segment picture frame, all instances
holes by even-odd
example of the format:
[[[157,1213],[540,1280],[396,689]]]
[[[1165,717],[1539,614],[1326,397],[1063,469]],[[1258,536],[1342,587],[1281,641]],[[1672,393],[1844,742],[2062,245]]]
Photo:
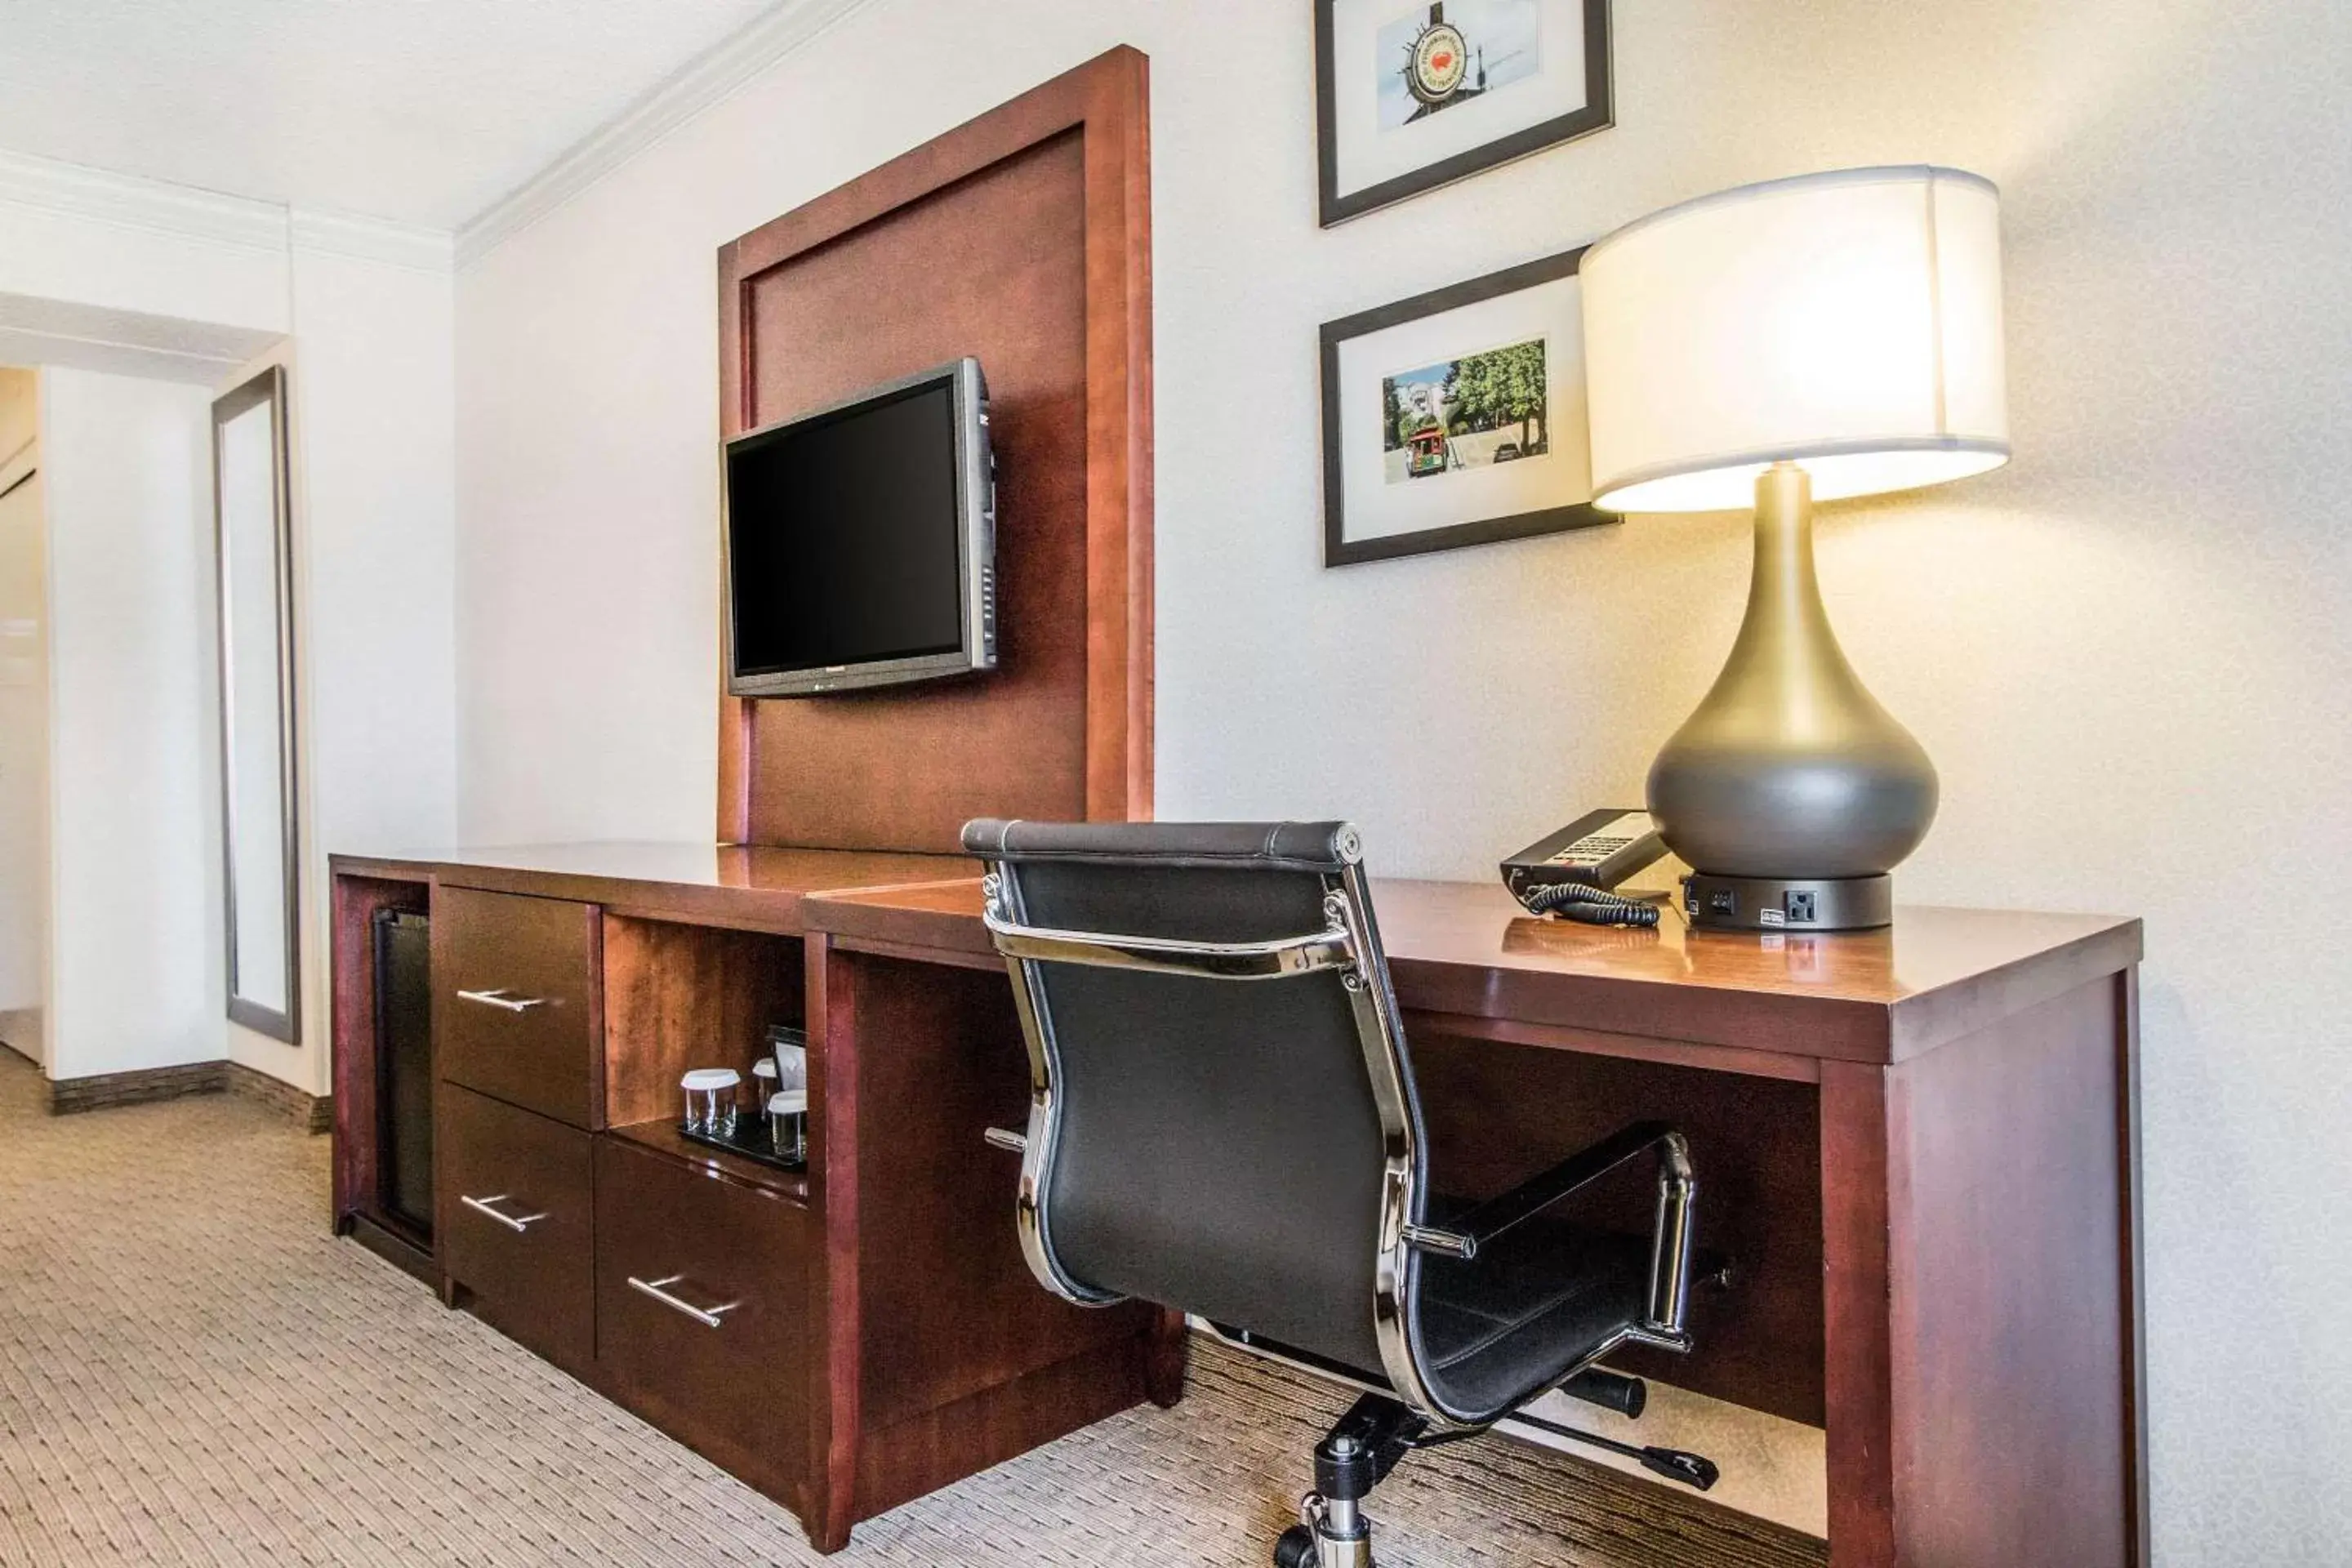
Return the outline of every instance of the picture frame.
[[[1610,0],[1315,0],[1319,223],[1327,227],[1614,124]]]
[[[1584,395],[1580,247],[1325,323],[1320,330],[1325,566],[1335,567],[1579,530],[1619,521],[1591,505],[1591,473]]]

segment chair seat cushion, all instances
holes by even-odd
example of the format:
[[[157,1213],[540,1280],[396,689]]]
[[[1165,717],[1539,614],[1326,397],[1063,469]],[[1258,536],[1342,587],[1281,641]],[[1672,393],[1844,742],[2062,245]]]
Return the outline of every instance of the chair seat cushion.
[[[1538,1218],[1525,1222],[1487,1245],[1470,1262],[1423,1253],[1420,1268],[1419,1321],[1425,1371],[1434,1394],[1449,1406],[1491,1420],[1559,1381],[1622,1329],[1643,1321],[1647,1301],[1650,1241]]]

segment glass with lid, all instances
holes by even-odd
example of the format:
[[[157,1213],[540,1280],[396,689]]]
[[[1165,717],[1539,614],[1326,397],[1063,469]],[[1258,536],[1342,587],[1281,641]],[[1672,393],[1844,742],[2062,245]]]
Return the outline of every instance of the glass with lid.
[[[778,1160],[803,1164],[806,1159],[806,1116],[808,1099],[805,1088],[777,1091],[767,1100],[766,1109],[774,1152]]]
[[[685,1129],[689,1132],[722,1138],[733,1135],[738,1115],[737,1100],[742,1076],[732,1068],[690,1069],[680,1080],[685,1100]]]

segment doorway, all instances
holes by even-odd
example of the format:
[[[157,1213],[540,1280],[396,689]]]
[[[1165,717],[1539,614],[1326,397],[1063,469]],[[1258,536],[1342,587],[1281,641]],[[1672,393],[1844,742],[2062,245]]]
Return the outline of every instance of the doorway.
[[[48,954],[48,705],[45,511],[40,465],[37,375],[30,370],[0,367],[0,1043],[38,1064],[46,1064],[47,977]]]

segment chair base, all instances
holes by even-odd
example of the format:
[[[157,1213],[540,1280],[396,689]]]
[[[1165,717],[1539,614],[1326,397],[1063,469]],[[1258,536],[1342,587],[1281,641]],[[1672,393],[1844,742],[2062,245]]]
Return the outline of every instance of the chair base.
[[[1485,1436],[1479,1428],[1430,1434],[1430,1422],[1390,1395],[1367,1392],[1329,1428],[1314,1451],[1317,1489],[1301,1499],[1299,1524],[1284,1531],[1272,1551],[1275,1568],[1374,1568],[1370,1521],[1362,1509],[1363,1500],[1410,1451]],[[1704,1457],[1680,1450],[1633,1446],[1521,1413],[1510,1417],[1556,1436],[1635,1459],[1653,1473],[1705,1492],[1716,1483],[1718,1468]],[[1636,1380],[1592,1368],[1567,1381],[1563,1393],[1639,1415],[1643,1386]]]
[[[1277,1542],[1272,1557],[1276,1568],[1375,1568],[1370,1553],[1369,1533],[1349,1542],[1324,1537],[1318,1527],[1302,1524],[1286,1530]]]
[[[1276,1568],[1372,1568],[1370,1521],[1360,1510],[1363,1500],[1424,1436],[1429,1422],[1391,1397],[1367,1392],[1329,1430],[1315,1449],[1317,1489],[1301,1500],[1301,1524],[1285,1531],[1273,1551]]]

